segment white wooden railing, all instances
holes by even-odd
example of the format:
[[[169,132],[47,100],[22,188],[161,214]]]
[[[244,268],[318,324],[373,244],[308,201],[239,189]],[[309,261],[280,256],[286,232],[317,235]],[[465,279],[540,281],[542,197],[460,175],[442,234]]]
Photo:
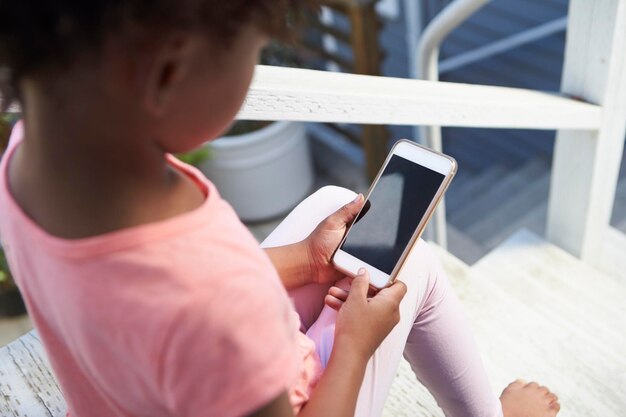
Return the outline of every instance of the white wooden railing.
[[[550,198],[547,235],[550,240],[586,261],[594,263],[599,261],[613,203],[626,130],[626,0],[570,0],[566,52],[561,95],[517,89],[355,75],[282,68],[258,67],[252,87],[238,118],[260,120],[287,120],[356,123],[542,129],[558,129]]]
[[[591,263],[597,263],[601,258],[605,236],[612,211],[623,148],[626,125],[626,0],[570,0],[570,6],[564,69],[561,89],[566,93],[600,105],[603,109],[599,128],[591,131],[573,131],[561,129],[557,132],[548,218],[547,236],[553,242]]]
[[[401,125],[429,125],[503,128],[596,130],[600,127],[603,113],[601,107],[553,94],[520,89],[383,77],[265,66],[258,66],[250,91],[237,118],[251,120],[280,120]]]

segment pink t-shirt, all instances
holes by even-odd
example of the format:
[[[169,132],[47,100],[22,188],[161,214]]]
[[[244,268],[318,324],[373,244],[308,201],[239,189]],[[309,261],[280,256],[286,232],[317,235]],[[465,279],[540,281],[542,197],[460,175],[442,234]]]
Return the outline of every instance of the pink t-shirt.
[[[142,416],[234,417],[249,414],[287,389],[296,413],[306,401],[321,372],[321,366],[312,341],[298,331],[299,321],[272,264],[230,207],[200,172],[171,157],[170,163],[197,183],[207,197],[201,207],[170,219],[88,238],[72,240],[57,238],[45,232],[24,213],[12,197],[7,184],[7,164],[23,135],[23,126],[20,122],[14,130],[10,145],[0,166],[0,232],[11,269],[24,296],[32,319],[40,335],[68,405],[68,414],[79,417]]]

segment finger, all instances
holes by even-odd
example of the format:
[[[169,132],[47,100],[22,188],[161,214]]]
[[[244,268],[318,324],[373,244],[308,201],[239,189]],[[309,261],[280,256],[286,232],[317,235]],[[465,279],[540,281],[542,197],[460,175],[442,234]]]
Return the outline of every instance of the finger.
[[[344,301],[341,300],[329,294],[327,294],[324,299],[325,304],[331,308],[337,311],[340,309],[344,302]]]
[[[328,294],[340,300],[345,301],[349,295],[349,291],[347,291],[338,287],[334,286],[329,289]]]
[[[352,282],[350,290],[348,297],[348,300],[353,298],[365,300],[366,299],[369,287],[369,275],[365,269],[366,268],[360,268],[357,276],[355,276]]]

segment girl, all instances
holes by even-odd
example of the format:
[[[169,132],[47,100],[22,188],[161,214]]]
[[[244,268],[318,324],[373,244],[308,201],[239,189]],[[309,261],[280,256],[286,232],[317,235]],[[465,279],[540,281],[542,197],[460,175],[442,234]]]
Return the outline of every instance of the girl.
[[[349,223],[363,204],[363,198],[343,189],[325,188],[301,204],[267,241],[263,252],[210,182],[196,170],[177,161],[170,153],[189,151],[226,130],[246,96],[258,54],[269,36],[283,36],[302,2],[285,0],[151,0],[107,0],[47,2],[25,0],[0,3],[0,61],[8,82],[4,97],[18,96],[24,111],[24,123],[17,126],[0,167],[0,223],[3,245],[64,394],[70,416],[292,416],[379,416],[401,354],[409,359],[418,378],[433,392],[447,416],[554,416],[560,407],[555,395],[534,383],[513,382],[499,400],[492,394],[458,302],[434,256],[423,241],[414,248],[400,281],[368,298],[368,275],[363,270],[351,283],[332,268],[329,258]],[[292,309],[286,290],[290,290],[297,314]]]

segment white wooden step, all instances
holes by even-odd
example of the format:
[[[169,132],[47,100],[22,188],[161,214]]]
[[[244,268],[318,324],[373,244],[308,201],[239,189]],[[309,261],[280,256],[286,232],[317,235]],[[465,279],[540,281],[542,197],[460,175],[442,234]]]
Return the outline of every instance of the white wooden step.
[[[590,276],[588,272],[581,276],[580,271],[570,272],[565,276],[561,270],[553,270],[541,266],[547,262],[553,263],[551,258],[559,256],[546,249],[541,256],[534,255],[532,250],[513,248],[513,255],[486,257],[473,268],[477,273],[472,276],[487,280],[543,316],[563,326],[575,325],[575,331],[582,331],[582,336],[589,335],[588,329],[593,329],[593,340],[601,340],[604,345],[597,348],[603,350],[608,346],[607,356],[616,350],[626,352],[626,334],[615,331],[614,318],[626,316],[626,288],[614,285],[613,280],[596,271]],[[537,247],[541,247],[542,241],[534,235],[525,236],[519,233],[506,242],[510,244],[523,238],[528,242],[535,241]],[[508,246],[502,246],[500,250],[501,254]],[[514,262],[508,257],[515,256]]]
[[[626,309],[626,286],[618,279],[597,271],[569,254],[527,231],[520,231],[471,267],[439,248],[435,248],[467,312],[495,392],[498,392],[514,379],[536,380],[554,390],[561,397],[562,417],[622,417],[626,408],[626,333],[623,322]],[[402,361],[384,416],[443,416],[430,394],[415,380],[408,364]]]
[[[626,287],[614,279],[584,264],[572,256],[528,232],[520,232],[473,266],[470,274],[472,289],[463,299],[467,306],[489,372],[494,382],[500,385],[515,377],[540,380],[560,395],[562,404],[562,416],[621,416],[626,408],[626,330],[622,321],[626,310]]]
[[[35,331],[31,332],[10,344],[0,349],[0,416],[33,417],[66,417],[66,406],[60,390],[50,370],[51,369],[42,345]]]

